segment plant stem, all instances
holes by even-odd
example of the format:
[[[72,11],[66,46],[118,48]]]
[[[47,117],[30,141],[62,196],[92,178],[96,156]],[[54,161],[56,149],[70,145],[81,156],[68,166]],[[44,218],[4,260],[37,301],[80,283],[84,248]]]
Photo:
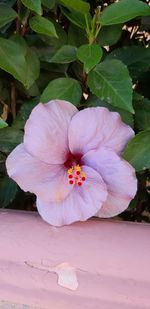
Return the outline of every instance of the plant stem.
[[[19,34],[21,33],[21,25],[20,18],[21,4],[20,0],[17,0],[17,8],[18,16],[16,22],[16,33]]]
[[[90,29],[88,20],[87,15],[88,14],[85,14],[85,18],[86,24],[87,29],[86,30],[88,36],[90,33]]]

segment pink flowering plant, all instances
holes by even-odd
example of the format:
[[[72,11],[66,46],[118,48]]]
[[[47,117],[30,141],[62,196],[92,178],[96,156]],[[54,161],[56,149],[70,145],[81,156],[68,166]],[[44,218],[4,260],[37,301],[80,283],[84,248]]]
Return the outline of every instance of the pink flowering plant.
[[[133,167],[127,162],[120,158],[120,154],[129,140],[133,137],[134,133],[130,127],[123,123],[118,113],[109,111],[108,109],[102,107],[88,108],[80,111],[73,105],[67,101],[55,100],[45,104],[38,104],[33,110],[25,126],[25,133],[23,143],[16,147],[12,153],[8,156],[6,163],[8,175],[16,181],[23,190],[33,192],[37,197],[36,203],[39,212],[43,219],[49,223],[58,226],[69,224],[76,221],[83,221],[95,215],[104,218],[117,215],[128,207],[130,201],[134,198],[137,188],[137,183]]]
[[[84,221],[94,216],[104,218],[118,216],[124,220],[143,221],[150,222],[150,189],[150,110],[149,77],[150,50],[149,43],[149,22],[150,8],[148,1],[140,0],[36,0],[1,0],[0,5],[0,208],[8,208],[38,211],[44,220],[53,225],[60,226],[79,221]]]

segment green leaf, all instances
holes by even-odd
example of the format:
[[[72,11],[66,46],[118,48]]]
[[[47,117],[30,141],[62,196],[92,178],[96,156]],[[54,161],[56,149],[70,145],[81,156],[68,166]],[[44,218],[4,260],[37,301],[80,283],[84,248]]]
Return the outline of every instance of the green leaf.
[[[46,7],[50,9],[51,9],[55,6],[56,0],[42,0],[42,4]]]
[[[82,94],[82,90],[80,85],[78,81],[74,79],[70,78],[59,78],[50,82],[42,94],[41,98],[41,102],[45,103],[53,99],[60,99],[69,101],[75,105],[79,105],[78,104],[80,101]]]
[[[35,16],[30,19],[29,24],[32,30],[38,33],[46,35],[52,37],[56,37],[56,38],[58,37],[54,26],[52,22],[49,20],[43,17],[39,16]]]
[[[5,152],[3,153],[8,153],[12,151],[18,144],[22,142],[23,134],[24,133],[20,131],[12,128],[13,127],[8,127],[1,130],[0,131],[0,151]]]
[[[0,38],[0,68],[13,75],[13,76],[24,84],[26,84],[25,72],[26,64],[24,54],[22,53],[22,49],[15,43],[10,40],[6,39]]]
[[[41,0],[21,0],[24,5],[25,6],[29,9],[35,12],[40,15],[42,15]]]
[[[36,53],[33,49],[29,48],[26,42],[21,36],[15,35],[10,39],[14,41],[22,50],[22,54],[24,55],[25,59],[25,65],[26,65],[24,73],[25,79],[25,87],[28,89],[32,86],[35,81],[39,76],[40,72],[40,64],[39,59]]]
[[[86,29],[86,27],[85,14],[82,12],[80,12],[72,10],[69,11],[63,8],[61,8],[62,13],[67,17],[67,19],[77,26],[83,29]],[[91,23],[91,16],[88,12],[87,16],[86,14],[89,24]]]
[[[14,129],[23,130],[26,122],[33,108],[38,104],[39,100],[39,98],[36,98],[30,101],[25,102],[22,104],[20,109],[17,115],[17,116],[14,121],[12,127]]]
[[[123,155],[124,159],[128,161],[131,165],[133,165],[137,172],[138,171],[143,170],[147,168],[150,168],[150,129],[143,131],[136,135],[128,144],[125,150]]]
[[[89,3],[87,3],[81,0],[60,0],[59,2],[64,6],[68,8],[70,8],[85,14],[89,12],[90,8],[90,7]]]
[[[77,50],[77,57],[84,65],[84,70],[87,74],[94,66],[99,63],[102,57],[103,52],[102,51],[101,47],[97,44],[87,44],[80,46]]]
[[[149,128],[150,128],[150,100],[149,100],[145,98],[141,97],[140,99],[134,102],[135,114],[135,126],[137,130],[145,130]]]
[[[101,62],[103,63],[97,65],[89,74],[88,79],[88,85],[92,93],[94,94],[102,100],[106,101],[110,104],[128,111],[132,113],[134,112],[132,105],[132,85],[130,77],[128,71],[127,67],[120,61],[118,60],[108,60],[108,61]]]
[[[26,66],[24,74],[26,79],[26,83],[25,84],[27,89],[31,88],[35,81],[39,76],[40,72],[40,62],[36,52],[33,49],[29,48],[26,42],[21,36],[15,35],[10,39],[14,42],[21,48],[25,58]]]
[[[0,68],[4,70],[12,75],[18,80],[23,83],[23,85],[27,88],[29,88],[37,78],[39,75],[39,61],[37,56],[34,51],[33,51],[28,47],[23,39],[24,38],[17,38],[13,40],[0,38]]]
[[[110,53],[107,57],[107,59],[118,59],[128,66],[130,72],[133,76],[137,76],[138,75],[142,72],[147,70],[150,62],[150,47],[146,48],[143,46],[132,46],[128,47],[124,47],[117,49]]]
[[[68,32],[68,44],[78,47],[82,45],[82,44],[86,44],[88,41],[86,36],[86,32],[85,30],[78,27],[72,24],[70,24]]]
[[[7,207],[9,203],[11,203],[14,199],[16,195],[18,188],[16,183],[11,179],[6,176],[7,177],[5,177],[1,179],[0,180],[0,207],[3,208]]]
[[[39,78],[38,81],[33,83],[29,89],[24,88],[23,90],[20,86],[22,92],[26,95],[27,98],[34,97],[36,97],[40,95],[40,91],[38,86]],[[19,85],[17,85],[17,88],[19,88]]]
[[[100,31],[98,36],[97,37],[97,42],[102,46],[111,46],[117,43],[121,36],[122,32],[122,24],[117,24],[119,25],[114,25],[106,26],[102,27]]]
[[[7,127],[8,125],[0,116],[0,129]]]
[[[105,8],[101,15],[99,19],[100,24],[103,25],[110,25],[123,23],[128,21],[136,17],[141,16],[145,16],[150,14],[150,7],[145,3],[141,1],[137,0],[120,0],[119,2],[115,3],[112,4]]]
[[[64,45],[68,44],[67,43],[67,34],[61,26],[56,22],[52,20],[51,20],[56,30],[58,37],[54,37],[46,36],[42,34],[39,35],[42,40],[45,44],[39,44],[38,48],[47,48],[47,44],[49,48],[50,47],[52,52],[48,58],[49,60],[52,56],[52,53],[56,52],[56,50],[57,50]],[[44,45],[46,44],[46,46]]]
[[[12,8],[7,6],[7,5],[0,4],[0,28],[4,26],[15,19],[17,17],[17,13]]]
[[[2,3],[0,4],[7,5],[10,7],[11,7],[15,4],[16,0],[1,0],[0,2]]]
[[[47,79],[47,83],[48,82],[53,79],[56,79],[58,77],[64,77],[64,76],[66,73],[68,69],[68,65],[70,64],[60,64],[48,63],[49,61],[47,58],[47,64],[46,62],[41,64],[41,67],[48,72],[49,72],[49,74],[46,79]]]
[[[122,121],[126,123],[126,124],[131,126],[132,128],[134,124],[133,117],[133,115],[129,112],[120,108],[114,106],[105,101],[100,100],[100,99],[95,96],[91,95],[93,96],[90,96],[86,102],[86,105],[90,107],[95,107],[99,106],[108,108],[110,111],[114,112],[118,112],[120,115],[122,119]]]
[[[10,38],[10,40],[14,42],[14,43],[18,45],[18,48],[20,48],[20,51],[25,57],[26,53],[27,44],[26,42],[23,38],[23,37],[17,34],[13,34]]]
[[[26,63],[26,79],[27,89],[29,89],[33,84],[35,80],[39,77],[40,71],[40,64],[39,60],[35,51],[30,48],[27,48],[25,57]]]
[[[49,62],[54,63],[68,63],[72,62],[76,60],[76,47],[69,45],[65,45],[63,46],[57,51],[56,52],[53,57],[49,60]]]

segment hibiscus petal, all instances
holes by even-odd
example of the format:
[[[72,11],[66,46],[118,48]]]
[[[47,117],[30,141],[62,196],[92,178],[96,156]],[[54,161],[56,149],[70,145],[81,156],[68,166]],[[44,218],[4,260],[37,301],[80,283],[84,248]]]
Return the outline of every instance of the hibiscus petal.
[[[134,169],[129,163],[119,157],[115,152],[110,149],[100,148],[102,149],[96,151],[92,150],[82,157],[83,163],[93,168],[98,172],[99,172],[107,186],[108,194],[107,200],[104,203],[102,207],[98,212],[98,216],[103,217],[109,217],[114,216],[122,212],[128,207],[129,203],[134,197],[136,193],[137,187],[137,182]]]
[[[86,174],[86,180],[80,188],[76,184],[72,191],[63,202],[59,203],[45,203],[41,200],[37,198],[37,207],[40,214],[45,221],[53,225],[58,226],[70,224],[76,221],[84,221],[96,214],[101,207],[103,203],[107,197],[107,193],[106,186],[101,177],[98,173],[91,168],[83,165],[83,170]]]
[[[45,104],[38,104],[33,110],[29,118],[26,123],[25,128],[24,143],[26,148],[28,152],[37,157],[41,160],[47,163],[54,164],[62,164],[65,160],[66,156],[66,152],[68,152],[68,138],[67,134],[70,121],[72,117],[77,111],[76,107],[70,103],[65,101],[59,100],[55,100]]]
[[[133,130],[127,125],[123,123],[119,114],[115,112],[110,112],[107,108],[99,107],[94,108],[88,108],[81,111],[74,115],[70,123],[69,130],[69,146],[72,153],[80,153],[85,154],[87,151],[98,148],[102,145],[111,148],[118,153],[122,151],[127,143],[134,135]]]
[[[106,201],[103,205],[101,209],[97,212],[96,216],[102,218],[109,218],[117,215],[124,211],[126,209],[127,209],[131,199],[120,196],[117,194],[116,194],[109,192],[108,195],[108,197]]]
[[[72,191],[73,187],[68,184],[68,175],[66,170],[63,165],[52,165],[45,163],[34,157],[29,154],[25,149],[23,144],[18,145],[8,157],[6,161],[6,164],[8,175],[17,182],[20,187],[25,191],[29,191],[37,195],[41,199],[46,202],[51,202],[55,201],[59,202],[66,198],[67,195]]]

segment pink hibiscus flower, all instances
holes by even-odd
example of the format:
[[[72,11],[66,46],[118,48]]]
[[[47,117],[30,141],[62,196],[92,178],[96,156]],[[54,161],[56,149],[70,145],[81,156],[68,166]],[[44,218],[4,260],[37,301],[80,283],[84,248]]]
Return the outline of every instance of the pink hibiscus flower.
[[[115,112],[111,112],[106,108],[101,107],[89,108],[80,111],[74,106],[68,102],[60,100],[55,100],[45,104],[38,104],[33,110],[25,126],[24,142],[15,148],[8,157],[6,163],[7,169],[9,176],[15,180],[24,191],[29,191],[35,193],[37,197],[37,207],[40,214],[44,220],[53,225],[58,226],[69,224],[76,221],[83,221],[94,215],[101,217],[109,217],[117,215],[126,209],[129,203],[135,195],[137,188],[137,183],[133,167],[127,162],[119,157],[127,142],[133,137],[134,133],[132,129],[121,121],[119,114]]]

